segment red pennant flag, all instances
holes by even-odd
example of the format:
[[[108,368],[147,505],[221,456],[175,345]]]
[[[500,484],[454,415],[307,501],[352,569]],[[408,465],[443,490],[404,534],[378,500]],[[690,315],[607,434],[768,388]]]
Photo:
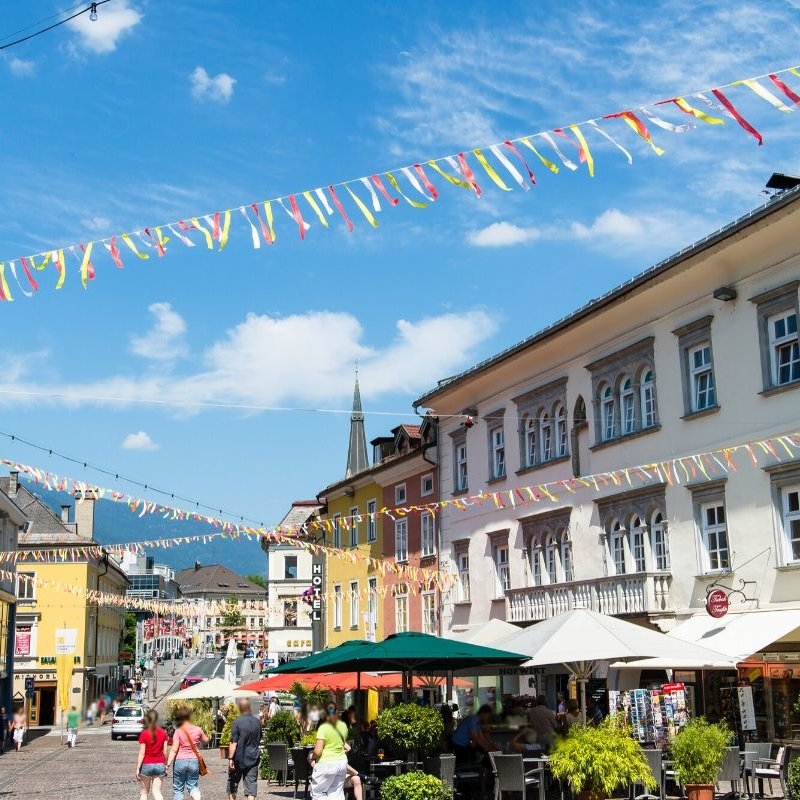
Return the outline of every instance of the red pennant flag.
[[[33,291],[38,291],[38,284],[32,275],[29,268],[26,258],[22,256],[21,261],[26,276]]]
[[[253,203],[251,206],[258,221],[260,225],[265,242],[270,245],[274,243],[274,242],[268,227],[264,223],[260,215],[258,205],[257,203]]]
[[[370,179],[388,202],[393,206],[397,206],[399,202],[399,198],[395,198],[390,195],[381,180],[377,175],[372,175]]]
[[[352,232],[354,227],[347,215],[345,210],[340,201],[332,184],[328,188],[331,198],[336,208],[342,216],[345,221],[349,231]]]
[[[220,225],[220,212],[218,211],[214,213],[213,222],[212,238],[216,240],[220,239],[221,232]]]
[[[759,132],[739,113],[725,95],[718,89],[711,89],[712,93],[729,112],[740,125],[745,130],[756,139],[758,145],[763,145],[763,138]]]
[[[298,224],[301,241],[303,240],[305,235],[305,224],[295,197],[294,195],[290,195],[289,200],[294,218]]]
[[[517,157],[524,165],[532,184],[536,184],[535,176],[524,158],[510,140],[505,140],[503,143],[509,150],[517,156]]]
[[[118,247],[116,243],[116,236],[112,236],[109,245],[109,250],[116,267],[122,269],[124,265],[121,259],[120,252]]]
[[[770,74],[768,76],[775,86],[795,104],[800,104],[800,97],[794,92],[775,74]]]
[[[462,151],[456,155],[463,175],[470,184],[478,197],[481,197],[482,191],[476,181],[475,177],[468,164]]]
[[[423,168],[420,164],[415,164],[414,169],[417,173],[433,199],[436,200],[439,195],[435,187],[430,182]]]

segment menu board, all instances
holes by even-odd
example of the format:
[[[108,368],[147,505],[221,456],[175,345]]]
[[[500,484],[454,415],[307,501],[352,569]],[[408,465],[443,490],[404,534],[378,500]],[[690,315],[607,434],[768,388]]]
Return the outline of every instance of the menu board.
[[[737,687],[738,700],[741,725],[742,731],[755,731],[757,727],[756,724],[752,686],[747,685]]]
[[[609,690],[609,708],[611,713],[622,711],[633,730],[633,735],[638,741],[659,744],[664,742],[688,721],[688,711],[685,686],[681,683],[663,684],[659,689],[646,690],[638,689],[623,691]]]

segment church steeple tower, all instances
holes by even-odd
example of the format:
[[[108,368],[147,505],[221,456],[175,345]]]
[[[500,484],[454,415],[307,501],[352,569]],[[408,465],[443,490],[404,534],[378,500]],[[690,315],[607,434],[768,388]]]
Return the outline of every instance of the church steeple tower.
[[[367,452],[367,444],[358,378],[358,370],[356,366],[354,391],[346,472],[345,477],[348,478],[368,468],[369,464]]]

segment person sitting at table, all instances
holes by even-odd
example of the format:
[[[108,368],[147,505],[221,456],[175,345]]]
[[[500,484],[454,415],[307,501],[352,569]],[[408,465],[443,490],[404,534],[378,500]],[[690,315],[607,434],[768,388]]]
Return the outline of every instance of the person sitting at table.
[[[493,711],[490,705],[482,705],[477,713],[466,716],[456,728],[452,736],[452,744],[457,763],[471,763],[484,757],[488,752],[500,750],[499,746],[495,744],[489,736],[483,731],[483,727],[489,723],[493,715]]]
[[[570,728],[576,724],[581,722],[581,716],[578,701],[574,699],[569,699],[566,713],[562,715],[562,724],[564,732],[568,733]]]
[[[547,707],[546,699],[542,694],[536,698],[536,705],[529,710],[528,715],[529,724],[537,734],[537,740],[545,752],[549,751],[554,741],[555,736],[559,729],[559,723],[557,718],[553,711]]]
[[[515,735],[511,742],[511,747],[515,752],[523,754],[543,754],[543,750],[542,746],[538,741],[537,732],[530,726],[525,726]]]
[[[594,697],[589,696],[587,700],[586,712],[587,720],[587,725],[594,726],[600,725],[603,721],[604,716],[602,710]]]

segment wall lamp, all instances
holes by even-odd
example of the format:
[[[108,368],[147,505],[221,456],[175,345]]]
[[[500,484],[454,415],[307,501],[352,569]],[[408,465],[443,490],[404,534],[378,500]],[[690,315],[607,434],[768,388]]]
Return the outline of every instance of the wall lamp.
[[[735,288],[731,286],[723,286],[716,288],[713,292],[713,298],[727,302],[737,299],[737,292]]]

